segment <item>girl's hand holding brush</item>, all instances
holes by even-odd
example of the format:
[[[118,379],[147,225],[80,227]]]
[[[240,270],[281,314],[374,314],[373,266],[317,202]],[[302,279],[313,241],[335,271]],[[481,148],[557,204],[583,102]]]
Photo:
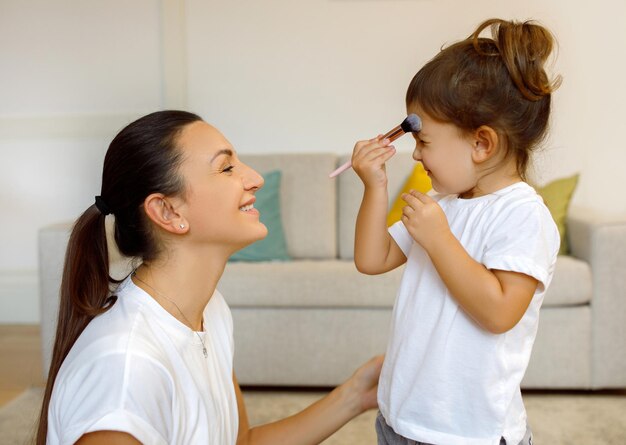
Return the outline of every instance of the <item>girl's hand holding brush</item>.
[[[422,126],[421,119],[416,114],[412,113],[407,116],[400,124],[388,132],[384,136],[380,136],[376,139],[388,140],[392,142],[396,139],[407,133],[416,133],[420,131]],[[329,174],[329,178],[333,178],[352,167],[351,161],[350,160]]]
[[[351,163],[353,168],[366,187],[382,188],[386,189],[387,183],[387,178],[385,164],[396,152],[395,148],[391,143],[390,139],[380,135],[377,137],[369,140],[357,142],[354,148]]]

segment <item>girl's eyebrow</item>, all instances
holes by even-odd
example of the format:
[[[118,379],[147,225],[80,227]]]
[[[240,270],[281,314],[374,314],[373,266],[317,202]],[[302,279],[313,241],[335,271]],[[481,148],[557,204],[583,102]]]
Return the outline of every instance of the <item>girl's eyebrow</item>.
[[[210,162],[213,162],[218,156],[222,155],[226,155],[230,157],[234,156],[233,155],[233,151],[230,149],[221,149],[212,157]]]

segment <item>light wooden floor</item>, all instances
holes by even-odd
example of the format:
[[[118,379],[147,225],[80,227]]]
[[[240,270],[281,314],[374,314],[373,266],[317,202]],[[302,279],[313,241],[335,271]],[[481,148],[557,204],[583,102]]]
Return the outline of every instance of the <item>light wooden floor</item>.
[[[39,325],[0,325],[0,406],[4,405],[29,387],[45,385],[42,375],[41,346]]]

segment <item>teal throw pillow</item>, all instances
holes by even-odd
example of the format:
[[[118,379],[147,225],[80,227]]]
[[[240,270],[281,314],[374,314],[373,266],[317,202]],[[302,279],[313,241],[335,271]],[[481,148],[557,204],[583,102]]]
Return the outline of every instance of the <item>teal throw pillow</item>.
[[[230,261],[285,261],[291,259],[288,253],[281,216],[280,201],[280,194],[281,172],[277,170],[263,174],[265,182],[263,187],[256,192],[256,201],[254,205],[260,214],[260,221],[268,228],[268,234],[265,238],[254,243],[235,253],[230,257]]]

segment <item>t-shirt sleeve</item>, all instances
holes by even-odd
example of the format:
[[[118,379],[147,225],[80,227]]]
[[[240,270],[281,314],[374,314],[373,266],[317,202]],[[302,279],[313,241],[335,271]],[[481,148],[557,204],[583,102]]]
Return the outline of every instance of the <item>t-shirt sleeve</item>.
[[[481,262],[489,269],[495,269],[522,273],[537,279],[543,287],[548,285],[553,272],[560,241],[557,227],[548,210],[540,202],[530,201],[517,205],[508,211],[503,211],[495,218],[490,231],[487,235],[487,240]]]
[[[390,226],[388,230],[391,236],[407,258],[414,242],[414,240],[406,228],[402,221],[399,221]]]
[[[124,432],[133,436],[142,443],[159,444],[168,444],[172,431],[172,404],[173,384],[169,375],[159,363],[148,357],[138,356],[127,357],[123,354],[108,354],[94,360],[89,365],[83,366],[61,384],[57,392],[58,399],[54,405],[63,407],[62,417],[57,420],[60,427],[61,443],[73,443],[86,433],[107,430]]]

